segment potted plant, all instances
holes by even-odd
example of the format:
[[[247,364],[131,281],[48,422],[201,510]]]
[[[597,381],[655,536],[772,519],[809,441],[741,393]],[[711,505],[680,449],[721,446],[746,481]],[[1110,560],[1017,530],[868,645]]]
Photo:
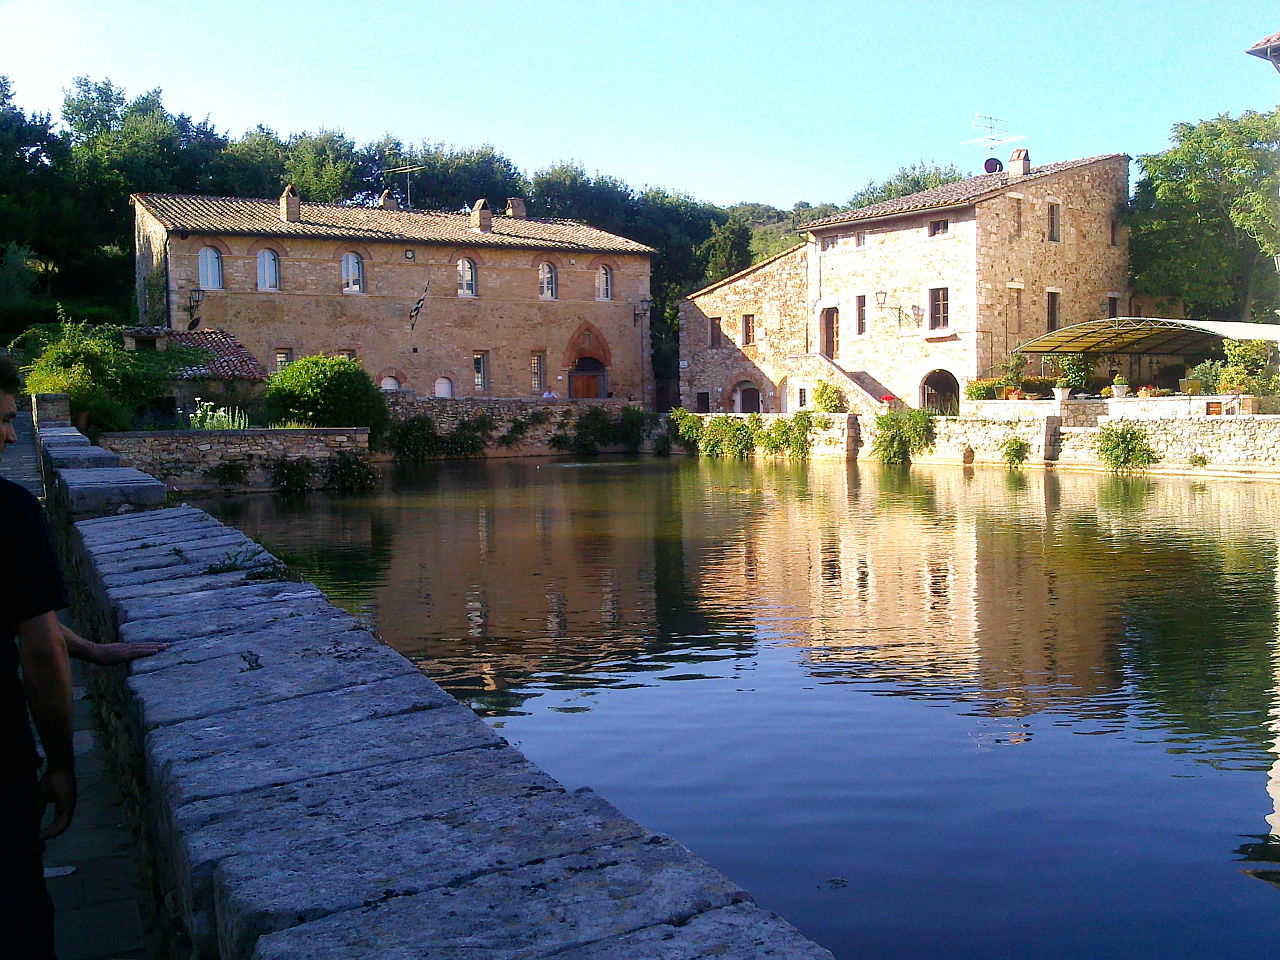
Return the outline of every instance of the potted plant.
[[[1059,401],[1064,401],[1070,398],[1073,386],[1066,376],[1059,376],[1056,381],[1053,390],[1055,399]]]
[[[1122,398],[1128,395],[1129,384],[1127,378],[1118,373],[1112,380],[1112,394],[1114,398]]]
[[[1178,388],[1179,392],[1187,395],[1198,395],[1202,394],[1203,388],[1203,381],[1196,378],[1189,377],[1178,380]]]
[[[1155,389],[1154,385],[1147,384],[1138,389],[1137,394],[1138,398],[1146,399],[1152,397],[1154,394]]]

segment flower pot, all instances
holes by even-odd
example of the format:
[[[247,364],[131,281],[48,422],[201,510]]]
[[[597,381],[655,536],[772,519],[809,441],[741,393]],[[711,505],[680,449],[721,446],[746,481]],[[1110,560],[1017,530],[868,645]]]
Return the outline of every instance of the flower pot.
[[[1199,379],[1194,379],[1189,378],[1185,379],[1179,379],[1178,384],[1179,392],[1188,395],[1201,395],[1203,388],[1203,382]]]
[[[1128,395],[1129,387],[1127,384],[1112,384],[1113,398],[1123,398]]]
[[[1061,387],[1055,386],[1053,389],[1054,396],[1057,401],[1064,401],[1069,399],[1072,391],[1072,387]]]

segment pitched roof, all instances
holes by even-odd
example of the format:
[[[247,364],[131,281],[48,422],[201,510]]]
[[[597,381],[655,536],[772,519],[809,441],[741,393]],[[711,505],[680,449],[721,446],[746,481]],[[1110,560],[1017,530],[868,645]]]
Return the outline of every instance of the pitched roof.
[[[959,205],[965,205],[1033,180],[1102,161],[1124,158],[1128,159],[1126,154],[1110,154],[1032,167],[1029,173],[1015,178],[1007,171],[979,175],[902,197],[881,202],[804,224],[799,229],[803,232],[827,226]]]
[[[1263,38],[1246,50],[1249,53],[1261,56],[1265,56],[1265,51],[1272,47],[1280,45],[1280,33],[1276,33]]]
[[[262,363],[233,335],[220,329],[198,329],[194,331],[182,331],[157,326],[153,327],[127,327],[124,332],[135,337],[163,338],[180,345],[205,349],[210,355],[210,360],[204,365],[183,368],[179,373],[179,378],[196,380],[215,379],[219,380],[240,379],[252,381],[267,381],[268,373]]]
[[[493,215],[491,233],[471,230],[469,214],[434,211],[401,210],[301,202],[298,222],[281,220],[278,200],[163,194],[134,194],[130,201],[143,207],[170,231],[209,234],[424,243],[645,254],[656,252],[649,246],[567,219],[530,219]]]

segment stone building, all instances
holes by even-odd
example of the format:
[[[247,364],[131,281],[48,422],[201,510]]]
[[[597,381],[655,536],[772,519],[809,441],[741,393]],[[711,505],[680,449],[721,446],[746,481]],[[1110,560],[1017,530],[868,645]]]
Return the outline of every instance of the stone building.
[[[853,411],[873,409],[887,396],[941,410],[953,410],[966,381],[991,374],[1019,344],[1056,327],[1128,312],[1126,231],[1121,218],[1128,198],[1128,156],[1115,154],[1031,167],[1027,150],[1015,150],[1008,168],[809,223],[798,245],[691,295],[681,305],[681,403],[693,410],[786,412],[808,406],[817,383],[833,382],[851,399]]]
[[[148,194],[134,195],[137,299],[141,322],[175,328],[217,327],[233,335],[272,371],[306,354],[351,355],[386,389],[411,389],[423,395],[525,397],[552,392],[564,398],[632,398],[649,404],[653,395],[648,309],[651,247],[573,221],[528,218],[523,200],[509,200],[504,214],[495,215],[483,199],[468,214],[401,209],[385,192],[377,208],[301,202],[291,186],[278,200]]]

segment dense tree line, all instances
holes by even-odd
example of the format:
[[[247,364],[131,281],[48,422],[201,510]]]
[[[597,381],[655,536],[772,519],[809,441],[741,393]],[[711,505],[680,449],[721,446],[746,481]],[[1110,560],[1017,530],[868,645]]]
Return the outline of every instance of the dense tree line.
[[[870,182],[842,205],[798,203],[788,212],[765,204],[744,203],[725,209],[661,187],[638,189],[605,174],[589,174],[579,163],[563,162],[527,175],[492,146],[457,148],[433,141],[410,145],[390,135],[361,146],[336,129],[281,135],[260,125],[234,140],[209,122],[166,110],[159,88],[131,98],[108,80],[74,79],[57,119],[18,108],[9,79],[0,78],[0,342],[35,322],[51,319],[60,301],[78,318],[127,322],[132,311],[133,241],[129,193],[165,192],[275,198],[288,182],[308,201],[370,204],[386,189],[412,208],[462,210],[482,196],[499,209],[508,197],[524,197],[532,216],[573,218],[648,244],[658,250],[653,262],[655,364],[660,376],[674,375],[677,301],[681,296],[793,244],[805,223],[846,210],[950,182],[965,175],[956,167],[922,162],[903,167],[883,182]],[[1275,208],[1277,113],[1179,126],[1172,150],[1141,159],[1143,170],[1133,205],[1133,265],[1139,288],[1182,297],[1194,315],[1258,316],[1276,306],[1275,271],[1264,268],[1277,243]]]

